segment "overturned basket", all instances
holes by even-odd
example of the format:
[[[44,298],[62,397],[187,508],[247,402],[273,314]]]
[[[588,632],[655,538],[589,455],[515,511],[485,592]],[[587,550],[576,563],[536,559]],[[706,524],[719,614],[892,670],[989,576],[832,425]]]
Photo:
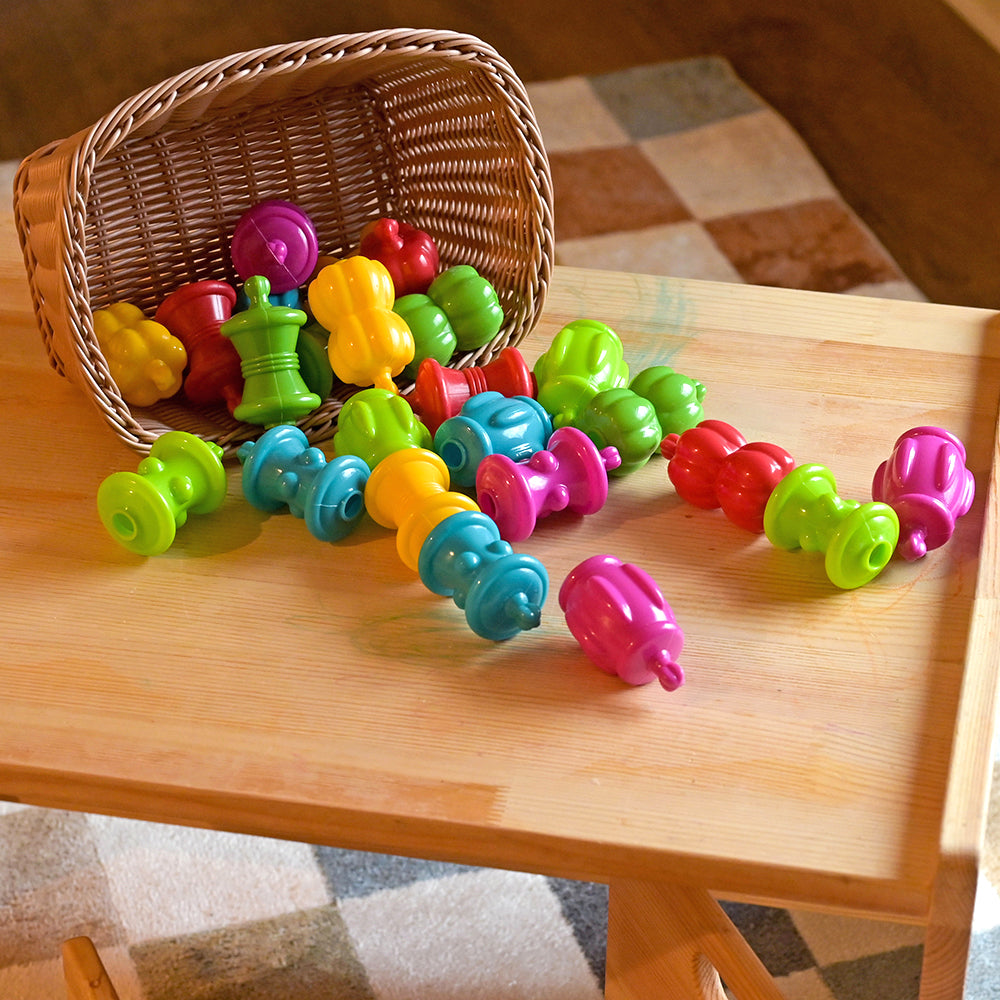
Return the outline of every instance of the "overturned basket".
[[[151,316],[165,296],[187,282],[210,278],[238,281],[229,253],[230,236],[239,217],[254,203],[271,197],[294,201],[310,215],[319,235],[321,253],[338,256],[354,252],[362,225],[381,216],[394,216],[433,235],[443,266],[471,264],[494,285],[505,314],[504,325],[489,345],[452,359],[453,367],[484,363],[531,331],[541,309],[551,273],[553,246],[551,183],[546,155],[525,89],[507,62],[478,38],[444,31],[400,29],[333,37],[251,51],[200,66],[135,95],[85,131],[37,150],[20,165],[14,184],[15,216],[37,320],[53,367],[87,392],[118,436],[142,453],[166,430],[183,429],[220,444],[228,454],[262,429],[234,421],[224,407],[209,412],[186,405],[182,394],[147,408],[130,407],[120,395],[94,333],[93,311],[119,301],[133,302]],[[312,441],[331,435],[342,404],[358,387],[338,385],[320,408],[298,422]]]

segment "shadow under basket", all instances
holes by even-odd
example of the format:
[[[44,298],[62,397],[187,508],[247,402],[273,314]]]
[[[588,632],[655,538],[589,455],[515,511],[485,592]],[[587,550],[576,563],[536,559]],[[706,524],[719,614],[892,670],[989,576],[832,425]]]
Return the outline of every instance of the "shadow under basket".
[[[220,445],[228,456],[263,429],[234,420],[226,408],[196,409],[179,394],[145,409],[124,402],[94,334],[93,311],[121,301],[133,302],[150,318],[166,296],[186,283],[211,278],[239,283],[230,255],[231,234],[240,216],[256,202],[273,198],[293,201],[309,214],[317,230],[321,254],[339,258],[355,252],[363,225],[381,216],[395,217],[429,233],[437,243],[442,267],[469,263],[495,287],[506,319],[492,342],[451,360],[453,368],[485,363],[529,333],[537,321],[551,276],[553,249],[552,191],[548,162],[526,90],[506,61],[478,38],[446,31],[398,29],[325,38],[245,52],[194,68],[126,100],[90,128],[37,150],[21,163],[14,181],[14,210],[35,313],[52,366],[84,390],[125,444],[144,454],[166,430],[187,430]],[[359,388],[336,383],[332,395],[298,424],[314,443],[332,435],[342,403]]]

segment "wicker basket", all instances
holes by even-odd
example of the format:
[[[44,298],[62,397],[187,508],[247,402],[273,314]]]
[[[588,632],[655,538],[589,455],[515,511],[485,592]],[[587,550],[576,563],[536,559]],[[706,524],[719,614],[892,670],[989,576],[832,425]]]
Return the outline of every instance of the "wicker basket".
[[[20,165],[14,184],[15,216],[37,320],[53,367],[83,388],[126,444],[144,453],[165,430],[184,429],[220,444],[228,455],[262,429],[233,420],[226,409],[196,411],[179,396],[147,408],[130,407],[120,396],[94,334],[92,311],[118,301],[130,301],[150,315],[169,293],[187,282],[208,278],[238,281],[229,254],[230,235],[240,215],[256,201],[275,197],[294,201],[310,214],[319,233],[321,253],[339,256],[354,252],[363,224],[388,214],[433,234],[444,266],[470,263],[495,286],[506,322],[491,344],[452,360],[455,367],[484,363],[525,336],[537,321],[550,277],[553,248],[552,197],[548,161],[525,89],[507,62],[478,38],[445,31],[398,29],[320,39],[250,51],[200,66],[135,95],[85,131],[37,150]],[[357,387],[337,384],[332,396],[299,423],[312,442],[331,436],[341,405]]]

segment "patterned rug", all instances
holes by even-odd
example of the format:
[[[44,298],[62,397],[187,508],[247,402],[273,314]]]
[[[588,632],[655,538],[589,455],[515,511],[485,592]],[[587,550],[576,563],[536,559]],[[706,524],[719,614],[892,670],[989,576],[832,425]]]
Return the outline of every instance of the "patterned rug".
[[[122,1000],[588,1000],[602,996],[607,896],[605,887],[504,871],[448,865],[0,803],[0,1000],[65,1000],[58,947],[64,938],[85,934],[95,940]],[[623,73],[542,83],[529,87],[552,163],[557,209],[557,258],[559,263],[890,297],[922,297],[842,199],[789,124],[741,83],[722,59],[709,58],[635,68]],[[724,905],[790,1000],[910,1000],[918,995],[922,932],[911,927],[744,905]],[[1000,806],[994,802],[979,895],[966,1000],[1000,1000],[1000,823]]]

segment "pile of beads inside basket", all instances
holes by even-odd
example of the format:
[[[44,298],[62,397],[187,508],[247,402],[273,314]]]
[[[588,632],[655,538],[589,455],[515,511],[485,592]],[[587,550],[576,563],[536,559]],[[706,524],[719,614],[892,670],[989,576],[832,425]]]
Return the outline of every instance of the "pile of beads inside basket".
[[[294,424],[307,391],[298,372],[295,336],[306,314],[269,299],[269,278],[253,274],[245,284],[250,306],[221,324],[222,337],[240,342],[244,385],[234,413],[267,428],[239,449],[244,497],[256,508],[271,512],[287,509],[320,541],[335,542],[349,535],[365,515],[395,532],[398,555],[432,592],[451,597],[476,635],[501,641],[538,625],[550,583],[540,561],[511,547],[531,535],[539,519],[562,509],[584,516],[600,510],[609,496],[609,478],[633,473],[657,454],[666,459],[668,478],[681,498],[701,508],[720,508],[731,521],[785,549],[823,552],[827,576],[845,590],[873,581],[896,551],[911,560],[946,542],[973,501],[974,486],[961,441],[940,427],[916,427],[899,436],[888,459],[874,473],[871,502],[840,498],[831,471],[818,464],[798,464],[780,445],[748,441],[734,426],[704,417],[705,385],[662,364],[630,376],[620,337],[604,323],[582,318],[562,328],[530,370],[517,348],[507,347],[486,366],[453,371],[443,363],[469,333],[463,315],[491,316],[476,336],[501,325],[481,280],[470,300],[433,292],[437,277],[422,274],[428,292],[412,292],[380,262],[361,254],[322,266],[309,288],[309,305],[330,336],[331,367],[360,387],[342,406],[329,458]],[[677,659],[684,636],[658,586],[643,570],[609,555],[595,555],[578,564],[561,584],[558,601],[571,631],[597,666],[635,685],[655,680],[670,691],[684,681]],[[147,556],[166,550],[188,514],[216,510],[227,493],[221,449],[193,435],[174,430],[160,437],[135,473],[117,472],[100,484],[98,510],[108,531],[124,546]],[[407,298],[450,330],[439,355],[420,358],[411,395],[403,397],[392,380],[414,359],[415,346],[407,323],[392,309]],[[365,232],[399,232],[382,220]],[[285,339],[281,351],[272,350],[275,329]],[[357,290],[388,289],[366,299]]]
[[[144,407],[181,392],[196,409],[224,404],[236,420],[265,426],[298,419],[315,410],[331,393],[334,377],[346,385],[375,385],[394,390],[393,378],[402,374],[412,379],[421,360],[430,357],[446,364],[454,354],[482,347],[498,333],[504,318],[495,288],[468,263],[441,269],[435,241],[425,232],[391,218],[376,219],[361,231],[357,253],[339,260],[321,256],[315,227],[307,214],[290,201],[268,200],[255,205],[237,221],[230,243],[231,262],[244,284],[240,292],[226,281],[208,279],[187,283],[170,294],[149,319],[132,303],[117,303],[94,312],[94,329],[111,374],[126,402]]]

